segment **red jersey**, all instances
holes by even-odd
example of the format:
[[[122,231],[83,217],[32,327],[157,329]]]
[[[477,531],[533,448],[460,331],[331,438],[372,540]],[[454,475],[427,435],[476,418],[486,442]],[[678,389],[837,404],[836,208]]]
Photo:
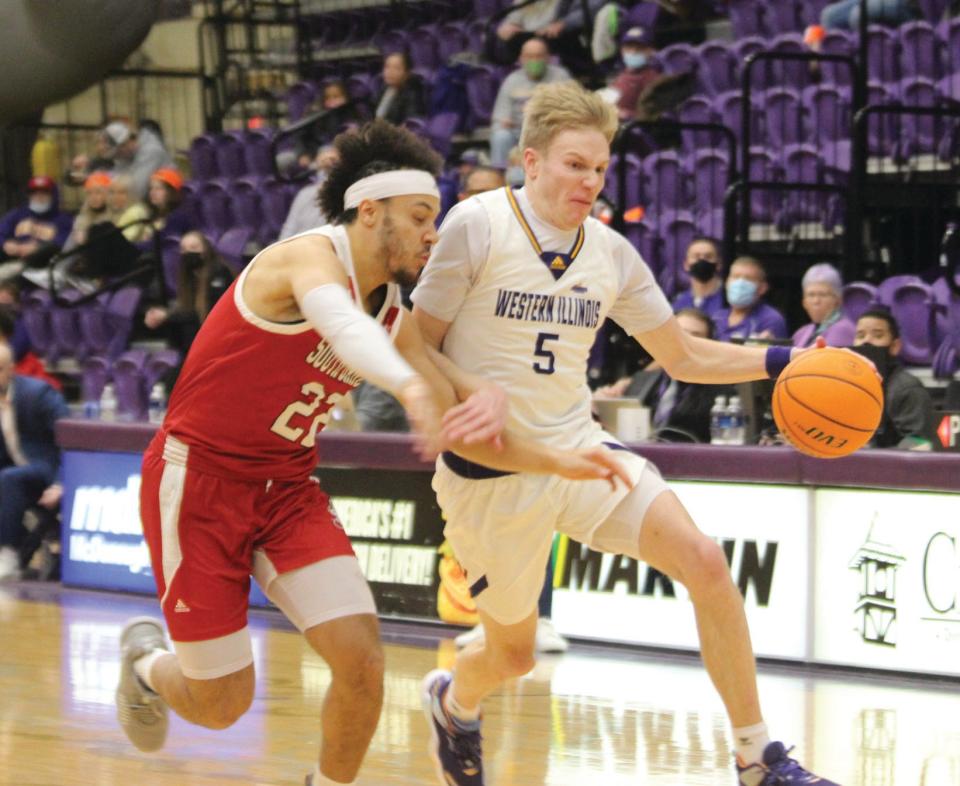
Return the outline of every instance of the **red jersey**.
[[[243,287],[247,272],[257,261],[256,257],[214,306],[197,335],[173,390],[164,422],[152,446],[162,452],[166,434],[171,434],[188,445],[188,466],[220,476],[258,480],[290,480],[308,477],[318,463],[314,435],[326,425],[330,409],[362,380],[338,359],[330,346],[308,322],[274,323],[255,315],[243,301]],[[361,309],[348,239],[344,227],[326,226],[310,232],[330,238],[350,280],[350,293]],[[391,282],[376,318],[393,337],[399,325],[401,301],[398,287]]]

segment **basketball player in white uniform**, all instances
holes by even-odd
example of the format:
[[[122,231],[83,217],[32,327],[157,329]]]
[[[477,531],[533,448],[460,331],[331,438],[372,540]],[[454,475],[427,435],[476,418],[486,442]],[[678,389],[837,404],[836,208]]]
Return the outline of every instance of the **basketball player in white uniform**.
[[[539,87],[526,106],[521,141],[526,178],[524,189],[487,192],[454,206],[440,230],[440,238],[413,295],[414,314],[428,343],[462,369],[500,384],[510,397],[509,430],[562,450],[601,445],[623,448],[591,420],[585,362],[599,326],[610,316],[639,341],[674,379],[699,383],[733,383],[776,376],[790,360],[790,349],[746,347],[684,335],[646,264],[624,238],[589,216],[609,163],[609,144],[617,128],[615,110],[571,81]],[[447,451],[439,460],[433,485],[447,522],[446,534],[466,572],[486,633],[483,641],[459,653],[452,673],[432,672],[424,682],[424,697],[433,737],[432,754],[443,786],[480,786],[484,783],[479,734],[480,701],[507,678],[523,675],[533,666],[537,600],[555,530],[597,549],[641,559],[685,586],[694,604],[704,663],[724,702],[734,730],[740,785],[813,784],[836,786],[807,772],[768,736],[757,697],[755,666],[743,604],[719,545],[701,533],[651,463],[624,450],[622,461],[634,483],[630,490],[595,480],[574,484],[557,477],[502,473]]]

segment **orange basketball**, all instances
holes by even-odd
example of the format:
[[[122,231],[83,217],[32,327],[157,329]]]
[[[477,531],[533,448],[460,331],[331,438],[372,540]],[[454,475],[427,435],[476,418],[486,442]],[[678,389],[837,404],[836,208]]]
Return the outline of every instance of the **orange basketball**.
[[[778,428],[786,440],[803,454],[820,458],[836,458],[850,455],[869,441],[880,422],[883,409],[883,394],[881,382],[875,370],[865,358],[851,351],[835,348],[825,348],[806,351],[789,363],[777,380],[772,399],[773,415]]]

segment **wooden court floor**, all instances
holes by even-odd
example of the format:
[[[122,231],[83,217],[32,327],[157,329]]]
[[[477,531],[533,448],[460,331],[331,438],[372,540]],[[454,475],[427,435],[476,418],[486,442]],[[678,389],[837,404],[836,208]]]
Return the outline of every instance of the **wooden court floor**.
[[[251,617],[258,676],[257,696],[251,712],[229,730],[213,733],[174,719],[166,748],[147,756],[130,747],[115,721],[113,697],[118,671],[117,636],[126,617],[156,611],[156,604],[148,599],[13,584],[0,586],[0,785],[5,786],[277,786],[298,784],[312,767],[318,739],[318,708],[329,676],[326,668],[279,615],[259,611]],[[735,785],[728,731],[720,704],[702,670],[688,660],[576,647],[565,655],[542,659],[535,670],[494,697],[485,706],[486,763],[489,786],[730,786]],[[960,688],[955,685],[845,677],[824,677],[782,668],[760,674],[767,724],[817,770],[846,786],[960,786]],[[425,752],[427,729],[420,710],[419,685],[423,673],[452,659],[451,644],[399,625],[388,628],[388,666],[384,713],[359,781],[364,786],[437,786]]]

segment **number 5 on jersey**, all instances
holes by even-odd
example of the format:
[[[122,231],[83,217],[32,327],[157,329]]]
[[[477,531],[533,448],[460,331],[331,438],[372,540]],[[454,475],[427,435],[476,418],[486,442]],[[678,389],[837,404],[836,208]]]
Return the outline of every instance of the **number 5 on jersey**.
[[[335,393],[326,398],[324,386],[317,382],[307,382],[301,388],[301,394],[312,398],[307,401],[296,401],[287,406],[276,419],[271,427],[271,431],[292,442],[299,442],[303,447],[310,448],[315,445],[316,433],[322,425],[326,425],[330,417],[330,411],[344,396],[340,393]],[[317,409],[324,404],[328,405],[327,409],[314,417],[308,429],[290,425],[290,421],[297,415],[308,417],[312,416]]]
[[[537,360],[533,362],[533,368],[536,373],[541,374],[553,374],[555,370],[555,356],[553,351],[546,348],[545,344],[549,341],[555,341],[559,339],[559,334],[540,332],[537,337],[536,346],[534,352],[535,357],[544,359],[543,361]]]

